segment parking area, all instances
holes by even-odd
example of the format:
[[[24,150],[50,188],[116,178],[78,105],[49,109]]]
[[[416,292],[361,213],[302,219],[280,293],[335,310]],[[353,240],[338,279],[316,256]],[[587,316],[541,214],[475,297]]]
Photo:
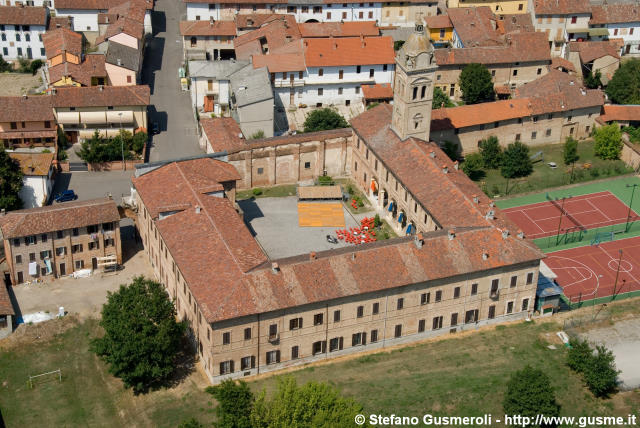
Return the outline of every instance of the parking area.
[[[65,173],[61,173],[56,176],[53,193],[53,197],[65,190],[70,189],[74,190],[78,196],[78,200],[86,200],[104,197],[111,194],[116,202],[120,204],[122,195],[129,195],[131,192],[131,178],[134,172],[133,170],[125,171],[82,172]]]
[[[336,227],[300,227],[298,219],[298,202],[297,197],[274,197],[242,200],[237,202],[244,212],[246,224],[269,257],[275,259],[309,253],[313,251],[322,251],[350,245],[343,241],[333,244],[327,242],[326,235],[335,236]],[[343,207],[346,228],[360,226],[355,218]]]
[[[585,333],[581,333],[580,336],[592,343],[600,344],[604,345],[613,352],[617,368],[621,371],[618,379],[622,382],[621,389],[626,390],[630,390],[640,387],[640,366],[638,363],[638,355],[640,355],[640,318],[618,321],[610,327],[593,329]]]

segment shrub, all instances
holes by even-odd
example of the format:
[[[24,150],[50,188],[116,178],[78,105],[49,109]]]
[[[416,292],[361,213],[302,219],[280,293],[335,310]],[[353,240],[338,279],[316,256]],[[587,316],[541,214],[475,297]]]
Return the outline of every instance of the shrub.
[[[595,141],[594,152],[596,156],[606,160],[614,160],[619,158],[622,148],[621,131],[617,124],[608,125],[598,128],[595,132],[594,137]]]
[[[338,113],[328,108],[313,110],[307,117],[304,123],[304,132],[310,132],[350,127],[349,126],[348,122]]]
[[[404,40],[398,40],[394,42],[394,50],[397,51],[401,49],[405,42]]]
[[[252,191],[252,192],[254,196],[258,196],[262,194],[263,193],[262,189],[258,188],[254,188]]]
[[[546,373],[541,370],[526,366],[525,368],[512,374],[507,386],[507,390],[503,402],[503,407],[506,415],[519,415],[528,417],[534,420],[538,414],[550,417],[559,415],[560,407],[555,398],[554,390]]]
[[[587,341],[576,339],[570,339],[570,347],[567,353],[567,364],[569,368],[577,372],[582,373],[588,365],[590,360],[593,356],[593,352]]]
[[[381,226],[382,222],[380,218],[379,214],[376,214],[374,218],[374,226],[377,227]]]
[[[620,372],[616,369],[615,362],[615,358],[612,352],[602,345],[596,346],[596,353],[591,356],[590,361],[584,373],[584,380],[588,387],[595,396],[600,397],[606,397],[617,388],[617,376]]]
[[[265,138],[265,134],[263,130],[259,130],[255,132],[248,138],[251,139],[260,139]]]
[[[596,178],[600,176],[600,172],[598,168],[593,167],[589,170],[589,174],[590,174],[592,178]]]
[[[29,65],[29,69],[33,76],[34,75],[35,75],[40,68],[42,67],[43,63],[43,61],[39,59],[38,59],[31,61],[31,63]]]
[[[333,183],[333,181],[332,177],[327,175],[323,175],[318,177],[318,182],[321,184],[329,184]]]
[[[361,197],[358,197],[356,198],[358,207],[363,207],[364,205],[364,203]]]

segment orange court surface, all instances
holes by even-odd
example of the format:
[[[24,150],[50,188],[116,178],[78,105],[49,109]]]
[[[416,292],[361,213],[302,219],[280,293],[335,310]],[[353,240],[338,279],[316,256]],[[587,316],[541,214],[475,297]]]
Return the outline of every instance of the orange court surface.
[[[345,227],[345,222],[342,203],[298,203],[299,227]]]

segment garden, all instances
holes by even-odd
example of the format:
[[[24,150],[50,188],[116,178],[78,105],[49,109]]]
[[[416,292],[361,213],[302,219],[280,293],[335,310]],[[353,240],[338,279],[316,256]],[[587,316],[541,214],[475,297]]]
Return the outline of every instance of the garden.
[[[118,136],[114,137],[102,137],[97,130],[91,138],[81,143],[81,149],[75,153],[83,160],[88,163],[100,163],[127,160],[135,160],[141,158],[146,143],[148,139],[147,133],[143,132],[133,133],[122,130]]]

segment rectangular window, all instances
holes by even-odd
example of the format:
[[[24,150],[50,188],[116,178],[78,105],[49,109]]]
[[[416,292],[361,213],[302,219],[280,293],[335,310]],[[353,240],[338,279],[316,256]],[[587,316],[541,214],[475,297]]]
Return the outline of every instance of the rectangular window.
[[[254,368],[255,366],[255,357],[253,356],[248,356],[241,358],[241,370],[245,370]]]
[[[318,88],[318,96],[323,96],[323,88]]]
[[[458,323],[458,313],[455,313],[451,314],[450,326],[456,326]]]
[[[342,95],[343,93],[343,88],[338,88],[338,95]]]
[[[432,330],[437,330],[442,328],[443,322],[443,317],[441,316],[437,316],[439,317],[434,317],[432,321]]]
[[[326,352],[326,341],[317,341],[312,344],[312,355],[314,355]]]
[[[304,163],[304,168],[306,169],[310,169],[311,167],[311,163],[312,162],[308,161]]]
[[[275,338],[273,337],[277,336],[278,332],[277,324],[271,324],[269,327],[269,337],[271,338]]]
[[[300,317],[298,318],[296,318],[290,319],[289,327],[290,325],[290,330],[294,330],[302,328],[302,323],[303,325],[302,318]]]
[[[76,261],[75,262],[75,269],[83,269],[84,267],[84,261],[82,260],[78,260]]]
[[[318,75],[321,76],[323,76],[323,71],[324,71],[321,67],[318,71]]]
[[[545,134],[547,137],[551,136],[552,129],[551,131],[551,129],[547,129],[545,133]]]
[[[379,313],[379,304],[378,302],[374,302],[372,306],[372,314],[375,315]]]
[[[343,70],[339,70],[339,79],[343,79],[344,73],[344,71]]]
[[[226,361],[220,362],[220,374],[223,375],[233,373],[233,360],[230,360]]]
[[[34,245],[37,243],[37,239],[35,235],[31,235],[33,236],[28,236],[24,238],[25,240],[25,245]]]
[[[466,312],[465,319],[465,323],[470,323],[477,322],[478,320],[478,310],[476,309],[472,309],[474,310],[469,310]]]
[[[399,324],[395,326],[394,333],[394,337],[396,338],[401,337],[402,333],[402,326],[403,325]]]
[[[77,244],[72,246],[72,254],[81,253],[83,250],[83,244]]]
[[[314,326],[321,325],[323,324],[323,314],[321,313],[319,313],[314,315]]]
[[[460,297],[460,292],[461,288],[459,287],[455,287],[454,290],[454,299],[456,299]]]
[[[279,363],[280,361],[280,352],[279,350],[276,350],[272,351],[266,352],[266,364],[272,364]]]
[[[516,277],[515,275],[510,278],[510,287],[512,288],[517,286],[517,275]]]
[[[41,237],[41,241],[43,242],[47,242],[47,234],[42,234]]]
[[[30,262],[35,262],[36,260],[36,255],[35,253],[31,253],[30,252],[29,257]]]
[[[329,344],[329,351],[332,352],[337,351],[343,349],[343,337],[338,337],[330,339]]]
[[[374,77],[375,70],[374,69],[370,69],[369,72],[369,77],[372,78]]]
[[[522,300],[522,311],[527,311],[529,307],[529,300],[530,299],[526,298]]]
[[[72,235],[75,236],[79,236],[79,229],[77,228],[73,228],[72,231]]]
[[[334,323],[339,322],[340,322],[341,317],[341,313],[340,310],[335,310],[333,315],[333,319]]]
[[[478,289],[478,285],[477,283],[473,283],[471,287],[471,295],[477,295]]]
[[[424,305],[430,303],[430,293],[422,293],[421,296],[421,305]]]
[[[223,341],[222,339],[223,345],[227,345],[230,344],[231,338],[231,333],[229,332],[224,332],[223,335]]]
[[[378,330],[372,330],[370,334],[370,342],[373,343],[377,342],[378,340]]]
[[[494,319],[495,317],[495,305],[491,305],[489,308],[488,314],[488,318],[490,319]]]
[[[437,290],[435,293],[435,302],[440,302],[442,299],[442,290]]]
[[[418,323],[418,331],[419,333],[424,332],[426,327],[425,328],[426,320],[424,319],[420,319]]]
[[[20,255],[16,255],[15,258],[15,263],[17,264],[21,264],[22,262],[22,256]]]
[[[403,298],[399,298],[397,301],[397,310],[402,310],[404,305],[404,300]]]
[[[573,24],[577,23],[577,16],[572,16],[571,19],[571,23]]]
[[[521,137],[521,134],[516,134],[515,141],[520,141]]]
[[[62,256],[66,254],[66,247],[57,247],[56,250],[56,256]]]
[[[97,241],[93,242],[89,242],[88,245],[88,249],[91,250],[99,249],[99,242]]]
[[[296,345],[291,348],[291,359],[294,360],[299,358],[299,347]]]
[[[357,309],[357,318],[362,318],[364,314],[364,306],[358,306]]]
[[[40,252],[40,259],[43,260],[49,258],[51,258],[51,251],[49,250],[45,250]]]
[[[355,88],[355,94],[360,94],[360,87],[358,86],[356,87]]]
[[[527,272],[526,283],[528,285],[532,284],[533,280],[534,274],[533,272],[529,272],[528,274]]]
[[[361,67],[359,64],[356,68],[356,73],[359,73],[357,74],[361,73]]]
[[[535,140],[537,136],[537,132],[535,131],[533,131],[531,135],[531,139],[534,140]]]
[[[249,327],[244,329],[244,340],[250,340],[252,336],[252,329]]]
[[[507,307],[506,312],[507,314],[511,314],[513,311],[513,301],[511,301],[507,303]]]

